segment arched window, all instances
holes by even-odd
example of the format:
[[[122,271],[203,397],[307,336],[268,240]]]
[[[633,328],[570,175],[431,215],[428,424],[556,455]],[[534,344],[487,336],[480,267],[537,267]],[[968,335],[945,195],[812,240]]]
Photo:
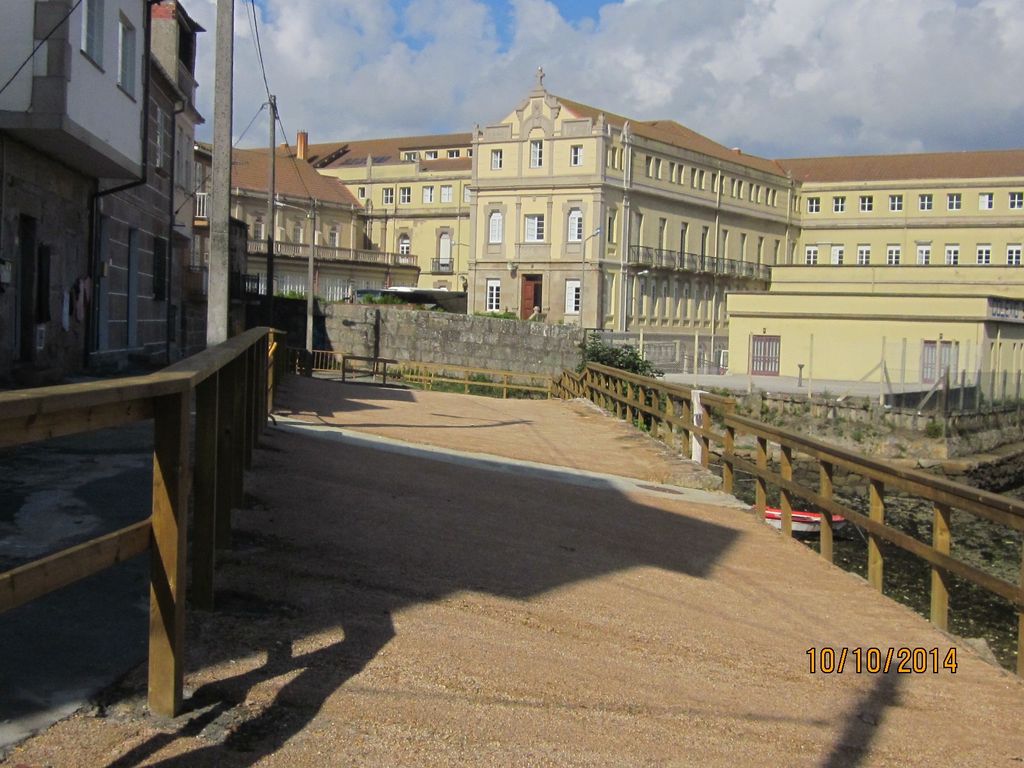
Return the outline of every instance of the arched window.
[[[503,214],[499,211],[492,211],[489,216],[489,233],[488,242],[492,244],[497,244],[502,242],[503,234]]]
[[[568,220],[568,242],[579,242],[583,240],[583,218],[582,211],[577,208],[570,209]]]
[[[399,236],[398,247],[399,254],[408,255],[411,253],[411,241],[409,235],[403,234]]]
[[[441,234],[439,241],[439,251],[438,249],[439,262],[443,265],[450,265],[451,261],[452,247],[451,235],[446,232]]]
[[[340,227],[337,225],[333,225],[329,233],[329,245],[336,248],[339,246],[340,238]]]

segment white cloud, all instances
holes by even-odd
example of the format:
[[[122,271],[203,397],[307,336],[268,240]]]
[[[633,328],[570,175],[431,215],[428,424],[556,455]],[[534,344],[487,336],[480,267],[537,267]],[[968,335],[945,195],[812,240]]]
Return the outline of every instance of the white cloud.
[[[259,21],[271,87],[277,94],[284,125],[291,132],[307,127],[312,141],[462,130],[495,121],[513,109],[531,88],[536,67],[543,64],[551,91],[639,119],[672,118],[721,142],[767,156],[987,148],[1024,145],[1019,129],[1024,117],[1024,66],[1016,48],[1024,27],[1017,0],[980,0],[972,5],[954,0],[902,0],[898,4],[873,0],[629,0],[602,4],[595,20],[569,23],[550,0],[510,0],[511,14],[497,16],[482,0],[411,0],[401,6],[381,0],[266,0],[267,16]],[[265,98],[242,0],[236,0],[236,135]],[[188,10],[210,31],[200,39],[201,108],[212,119],[213,49],[215,37],[214,0],[192,0]],[[266,134],[265,124],[245,137],[245,144],[259,143]],[[512,29],[496,30],[498,20],[511,20]]]

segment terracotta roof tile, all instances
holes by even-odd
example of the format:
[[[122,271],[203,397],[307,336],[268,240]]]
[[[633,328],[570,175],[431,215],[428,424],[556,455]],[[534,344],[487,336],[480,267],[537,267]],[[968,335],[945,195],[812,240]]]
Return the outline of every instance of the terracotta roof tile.
[[[909,180],[948,178],[1003,178],[1024,176],[1024,150],[1010,150],[858,156],[783,159],[777,162],[793,174],[794,179],[801,182],[821,182]]]
[[[674,121],[668,120],[639,121],[556,96],[557,100],[571,112],[579,117],[589,117],[596,120],[599,114],[603,114],[608,122],[620,128],[628,121],[633,133],[640,136],[703,154],[770,174],[784,176],[786,172],[776,161],[746,154],[724,146]]]
[[[280,146],[276,152],[275,193],[301,198],[315,198],[321,201],[350,206],[361,207],[359,203],[343,184],[335,179],[319,174],[309,163],[297,160],[292,149]],[[255,192],[266,193],[269,173],[269,153],[266,149],[237,150],[233,151],[232,176],[232,187]]]
[[[317,168],[330,168],[365,163],[368,156],[373,158],[375,164],[396,163],[404,162],[403,153],[407,151],[422,151],[427,149],[460,148],[469,148],[472,143],[472,133],[456,133],[450,134],[386,138],[344,142],[335,142],[309,145],[308,160]]]

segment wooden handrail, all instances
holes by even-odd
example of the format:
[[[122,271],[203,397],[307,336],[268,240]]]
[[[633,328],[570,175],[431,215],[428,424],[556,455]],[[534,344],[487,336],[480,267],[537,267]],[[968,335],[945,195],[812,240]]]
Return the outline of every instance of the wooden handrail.
[[[151,375],[0,393],[0,447],[119,426],[150,418],[154,420],[153,480],[151,513],[145,520],[0,574],[0,614],[149,550],[152,558],[150,589],[149,708],[156,713],[173,717],[181,712],[184,665],[184,636],[188,501],[193,498],[192,594],[198,606],[213,607],[214,552],[229,544],[231,507],[240,506],[244,493],[244,470],[272,405],[273,393],[283,371],[283,355],[275,354],[284,332],[258,327]],[[190,410],[193,391],[196,405],[195,460],[189,460],[192,429]]]
[[[923,560],[931,569],[931,619],[938,627],[948,627],[949,575],[958,576],[1013,604],[1018,614],[1017,673],[1024,676],[1024,563],[1019,585],[1001,579],[951,555],[951,510],[957,509],[1017,531],[1024,531],[1024,503],[915,469],[898,466],[800,434],[735,414],[734,399],[702,392],[700,401],[706,408],[717,409],[724,432],[712,430],[710,418],[700,427],[692,423],[693,390],[589,362],[581,374],[565,371],[553,384],[557,394],[564,396],[585,396],[620,418],[634,421],[642,419],[650,424],[652,436],[672,444],[678,429],[687,438],[695,434],[703,445],[702,459],[706,465],[711,442],[722,446],[716,455],[722,466],[723,490],[732,493],[737,469],[748,473],[755,478],[755,509],[760,516],[766,511],[768,484],[779,489],[783,533],[792,536],[792,499],[802,497],[824,513],[820,536],[820,553],[831,563],[833,558],[831,515],[841,515],[868,532],[868,583],[882,591],[884,562],[879,544],[882,540]],[[885,492],[899,491],[933,503],[934,527],[931,543],[924,542],[886,523]],[[869,513],[865,514],[836,501],[833,494],[833,472],[837,466],[863,478],[868,485]],[[792,478],[795,452],[815,460],[819,468],[820,489],[811,488]],[[736,452],[737,439],[745,435],[755,440],[755,461]],[[771,445],[778,445],[780,472],[768,468]]]

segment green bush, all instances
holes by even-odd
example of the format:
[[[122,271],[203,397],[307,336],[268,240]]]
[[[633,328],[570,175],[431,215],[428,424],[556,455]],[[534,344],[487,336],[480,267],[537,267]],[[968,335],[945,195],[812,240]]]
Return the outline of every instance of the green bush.
[[[488,317],[500,319],[518,319],[516,313],[508,311],[490,311],[486,312],[474,312],[474,316]]]
[[[649,361],[643,358],[638,350],[631,346],[614,347],[604,342],[596,336],[589,336],[582,348],[583,352],[583,359],[578,369],[582,371],[587,362],[593,362],[640,375],[652,377],[663,375],[663,371],[659,370]]]
[[[366,304],[387,305],[396,305],[406,303],[404,299],[398,296],[387,294],[376,296],[367,294],[361,297],[360,303]]]
[[[929,438],[935,439],[942,437],[944,433],[943,426],[939,421],[931,420],[926,424],[925,431],[925,435]]]

